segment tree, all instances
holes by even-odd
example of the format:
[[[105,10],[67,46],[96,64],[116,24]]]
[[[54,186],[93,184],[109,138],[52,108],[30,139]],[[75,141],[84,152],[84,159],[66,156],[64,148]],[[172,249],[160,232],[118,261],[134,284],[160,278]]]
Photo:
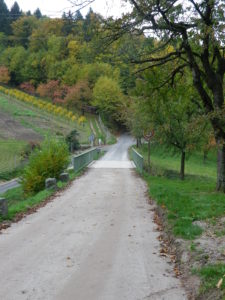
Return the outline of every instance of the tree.
[[[24,16],[20,18],[12,23],[13,39],[15,43],[15,44],[19,44],[26,48],[28,48],[29,44],[29,37],[31,36],[33,29],[37,28],[38,26],[38,22],[37,18],[33,16],[29,17],[28,16]]]
[[[68,107],[77,109],[82,110],[82,113],[84,113],[84,107],[89,104],[92,97],[92,93],[87,81],[78,81],[75,86],[72,86],[69,90],[67,95],[65,99],[65,101]]]
[[[66,137],[66,143],[68,144],[70,151],[71,152],[72,152],[79,149],[80,147],[79,139],[77,138],[79,138],[79,134],[76,129],[72,130]]]
[[[76,21],[82,21],[84,19],[79,9],[75,14],[74,19]]]
[[[155,135],[155,140],[165,145],[169,148],[173,148],[175,152],[179,152],[181,157],[180,172],[180,178],[184,181],[185,173],[185,161],[188,153],[190,153],[197,148],[200,143],[201,137],[205,132],[207,123],[205,117],[199,104],[198,95],[194,93],[189,81],[190,75],[185,73],[181,81],[172,88],[168,89],[167,85],[159,90],[152,90],[152,86],[158,82],[162,73],[167,73],[171,70],[161,68],[153,71],[154,73],[147,71],[143,74],[143,79],[137,82],[136,95],[140,95],[133,107],[133,113],[129,116],[132,120],[132,130],[139,130],[140,136],[143,136],[144,131],[154,129]]]
[[[224,81],[225,65],[224,46],[225,42],[224,35],[224,13],[225,5],[223,0],[204,0],[199,1],[191,0],[187,0],[185,6],[177,0],[172,1],[156,0],[143,1],[141,0],[129,0],[133,10],[115,23],[114,28],[115,34],[110,36],[114,39],[130,31],[140,35],[144,32],[152,33],[162,41],[153,51],[147,51],[139,56],[138,60],[132,62],[142,66],[142,69],[150,69],[173,62],[174,67],[167,79],[162,82],[160,86],[164,86],[167,82],[174,82],[175,78],[186,68],[190,69],[192,74],[193,84],[198,93],[204,107],[206,113],[210,117],[210,121],[214,130],[214,135],[217,142],[218,150],[217,183],[217,190],[225,192],[225,127],[224,94]],[[172,45],[174,50],[166,54],[162,50],[166,48],[168,45]]]
[[[105,114],[110,118],[114,118],[114,119],[118,118],[118,114],[123,97],[123,95],[118,82],[114,79],[105,76],[101,76],[97,81],[93,90],[93,99],[92,104],[95,106],[99,108],[99,110]]]
[[[27,56],[27,50],[25,49],[21,46],[17,46],[17,47],[12,48],[10,61],[9,65],[9,69],[11,73],[12,79],[11,81],[14,83],[19,84],[23,82],[24,82],[24,75],[23,71]]]
[[[59,89],[59,81],[57,80],[50,80],[52,81],[47,81],[49,82],[45,84],[43,83],[40,84],[37,89],[37,93],[42,97],[46,98],[53,99],[55,91]]]
[[[170,62],[174,62],[174,67],[170,75],[161,83],[159,87],[163,86],[167,83],[174,82],[178,75],[182,73],[185,68],[189,68],[192,74],[193,84],[199,95],[206,113],[210,118],[218,148],[217,181],[217,190],[225,192],[225,120],[224,97],[224,84],[225,62],[224,47],[225,43],[224,28],[224,17],[225,5],[224,0],[188,0],[183,3],[178,0],[150,0],[146,1],[140,0],[123,0],[130,3],[132,11],[116,21],[111,28],[114,32],[109,35],[109,43],[117,39],[129,32],[142,35],[143,33],[157,37],[161,42],[153,50],[143,52],[133,63],[143,66],[140,71],[164,65],[165,66]],[[79,7],[89,5],[94,0],[74,0],[73,2]],[[168,45],[172,45],[173,51],[165,55],[163,51]],[[108,25],[112,25],[111,19]]]
[[[0,31],[6,33],[6,34],[9,33],[10,29],[9,22],[9,11],[7,7],[7,5],[6,5],[4,0],[0,0],[0,16],[1,14],[0,23]]]
[[[13,22],[20,18],[22,14],[22,11],[21,11],[19,6],[17,2],[14,2],[13,6],[11,7],[10,14],[10,21]]]
[[[38,19],[42,18],[42,14],[39,8],[37,8],[34,12],[34,16]]]

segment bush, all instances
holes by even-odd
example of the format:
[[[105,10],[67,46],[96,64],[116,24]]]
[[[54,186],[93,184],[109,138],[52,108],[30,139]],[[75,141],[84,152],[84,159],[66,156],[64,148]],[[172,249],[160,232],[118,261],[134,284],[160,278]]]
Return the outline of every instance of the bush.
[[[29,195],[39,192],[45,188],[45,180],[48,178],[59,178],[60,173],[66,168],[69,162],[69,154],[68,147],[64,141],[54,139],[50,139],[43,142],[40,148],[35,150],[30,157],[28,166],[26,168],[22,177],[22,186],[25,193]]]
[[[80,144],[78,140],[78,138],[79,134],[78,134],[77,130],[74,130],[72,131],[67,135],[66,140],[67,143],[71,152],[75,150],[78,150],[80,148]]]
[[[0,82],[3,83],[7,84],[10,80],[10,76],[8,68],[4,66],[0,66]]]
[[[21,153],[21,157],[23,160],[27,160],[31,154],[36,148],[40,149],[40,144],[37,142],[30,141],[26,146],[24,150]]]
[[[35,88],[34,85],[30,82],[25,82],[21,84],[20,85],[20,89],[21,89],[27,93],[32,94],[36,93],[35,92]]]

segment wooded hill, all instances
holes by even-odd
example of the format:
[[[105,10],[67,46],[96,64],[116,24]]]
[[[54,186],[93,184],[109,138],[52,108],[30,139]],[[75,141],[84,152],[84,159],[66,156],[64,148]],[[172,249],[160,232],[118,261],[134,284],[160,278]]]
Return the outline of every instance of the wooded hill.
[[[225,68],[223,23],[224,9],[223,1],[203,1],[198,5],[193,1],[188,1],[189,5],[182,7],[176,0],[170,4],[163,1],[150,1],[145,5],[140,1],[130,1],[133,10],[117,20],[104,18],[90,9],[85,17],[79,12],[64,12],[61,19],[51,19],[41,14],[40,9],[33,14],[21,12],[16,3],[10,12],[1,0],[0,9],[6,21],[0,36],[0,82],[19,87],[29,93],[35,93],[51,102],[71,110],[79,110],[81,114],[92,107],[102,114],[109,124],[118,126],[125,125],[137,139],[138,145],[143,137],[154,131],[154,141],[167,146],[180,154],[181,159],[180,178],[185,179],[185,159],[194,151],[200,151],[206,160],[209,151],[213,148],[218,150],[218,172],[217,189],[225,192],[225,140],[224,78]]]

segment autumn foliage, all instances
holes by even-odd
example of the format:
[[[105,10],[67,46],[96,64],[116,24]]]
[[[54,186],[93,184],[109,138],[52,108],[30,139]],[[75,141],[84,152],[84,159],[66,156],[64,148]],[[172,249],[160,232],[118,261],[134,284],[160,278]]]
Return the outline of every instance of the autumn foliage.
[[[10,76],[9,73],[8,68],[4,66],[0,66],[0,82],[3,83],[7,84],[10,80]]]

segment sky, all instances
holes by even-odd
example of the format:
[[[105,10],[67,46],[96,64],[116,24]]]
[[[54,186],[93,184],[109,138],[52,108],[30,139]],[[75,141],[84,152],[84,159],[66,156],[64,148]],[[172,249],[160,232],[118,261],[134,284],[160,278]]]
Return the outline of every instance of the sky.
[[[68,0],[17,0],[17,2],[22,10],[26,12],[26,11],[30,10],[32,13],[38,7],[44,15],[48,15],[50,17],[61,17],[63,11],[71,10],[72,11],[76,10]],[[96,0],[91,6],[94,11],[99,13],[106,17],[112,16],[116,17],[120,16],[122,12],[124,12],[128,9],[123,5],[121,0]],[[10,9],[13,4],[15,0],[4,0],[8,7]],[[89,8],[85,8],[80,12],[85,16]]]

